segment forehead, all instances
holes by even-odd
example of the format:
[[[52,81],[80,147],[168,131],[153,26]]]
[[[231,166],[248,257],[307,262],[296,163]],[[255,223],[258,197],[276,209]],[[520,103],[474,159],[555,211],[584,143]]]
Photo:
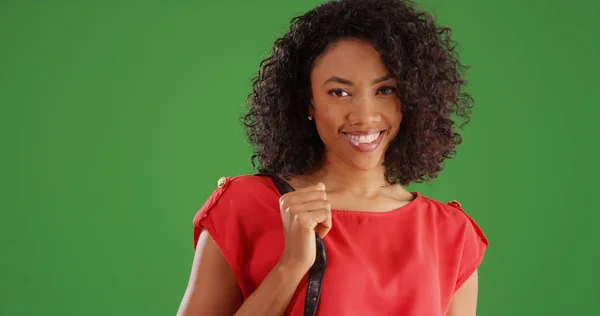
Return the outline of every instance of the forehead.
[[[368,80],[386,75],[388,71],[383,63],[380,55],[371,43],[367,41],[355,39],[344,39],[330,44],[320,57],[316,61],[313,67],[311,77],[315,78],[328,77],[333,75],[349,79],[354,79],[361,78]]]

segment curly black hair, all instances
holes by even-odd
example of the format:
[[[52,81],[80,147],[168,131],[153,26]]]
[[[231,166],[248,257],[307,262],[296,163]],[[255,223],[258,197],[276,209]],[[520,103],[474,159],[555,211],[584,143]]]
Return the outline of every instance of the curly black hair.
[[[418,10],[414,3],[406,0],[342,0],[324,3],[306,13],[291,20],[289,31],[275,41],[270,55],[260,63],[258,74],[252,81],[252,91],[246,100],[248,111],[241,117],[248,139],[254,150],[251,160],[253,167],[262,172],[277,174],[287,178],[307,173],[319,163],[324,155],[324,145],[317,132],[315,125],[307,119],[311,96],[310,74],[314,62],[330,44],[340,39],[353,38],[371,42],[380,55],[385,66],[398,82],[397,92],[402,104],[402,122],[397,136],[390,144],[385,154],[385,175],[389,182],[405,185],[415,182],[420,183],[436,178],[444,160],[454,156],[456,146],[462,142],[462,136],[455,131],[454,114],[466,124],[470,121],[473,97],[462,89],[466,84],[465,72],[469,67],[461,64],[455,50],[456,42],[451,40],[451,28],[437,26],[431,14]]]

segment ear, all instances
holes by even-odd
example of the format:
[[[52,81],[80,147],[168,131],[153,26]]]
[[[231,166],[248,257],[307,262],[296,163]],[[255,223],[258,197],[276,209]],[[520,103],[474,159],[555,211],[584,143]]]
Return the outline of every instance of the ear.
[[[314,117],[314,109],[312,97],[309,105],[308,108],[308,113],[309,115]]]

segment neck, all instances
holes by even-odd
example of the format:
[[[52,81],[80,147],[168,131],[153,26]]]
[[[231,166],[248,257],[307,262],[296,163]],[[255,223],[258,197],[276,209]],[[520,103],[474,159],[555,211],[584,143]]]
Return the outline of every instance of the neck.
[[[325,155],[324,160],[320,167],[311,173],[311,177],[315,182],[320,181],[324,183],[327,191],[334,192],[347,192],[358,195],[369,196],[381,192],[382,188],[390,187],[385,177],[385,169],[382,164],[370,169],[358,169],[347,164],[329,152]]]

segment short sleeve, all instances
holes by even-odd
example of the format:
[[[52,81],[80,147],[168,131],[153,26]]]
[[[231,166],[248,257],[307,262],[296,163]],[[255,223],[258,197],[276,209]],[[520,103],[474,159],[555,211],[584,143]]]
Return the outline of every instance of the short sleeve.
[[[219,238],[219,230],[214,226],[213,218],[208,216],[212,213],[211,211],[228,188],[231,181],[231,177],[224,177],[219,179],[218,186],[207,199],[197,212],[193,220],[193,246],[195,251],[201,231],[205,228],[210,233],[211,237],[215,240]]]
[[[235,201],[232,201],[231,186],[233,180],[230,176],[219,179],[218,186],[211,194],[197,212],[193,220],[193,246],[195,251],[201,233],[204,229],[210,234],[239,281],[240,281],[240,266],[243,261],[243,254],[240,250],[244,248],[240,246],[241,238],[234,228],[236,223],[239,219],[236,213],[235,205]]]
[[[466,213],[458,202],[454,201],[447,203],[452,206],[458,210],[463,223],[461,232],[462,238],[459,264],[454,292],[458,290],[480,266],[489,243],[483,232],[476,222]]]
[[[193,245],[195,251],[201,231],[205,230],[209,233],[230,266],[245,297],[249,294],[248,288],[253,288],[253,279],[248,273],[254,263],[253,258],[262,254],[263,249],[271,249],[263,247],[257,250],[259,240],[264,239],[268,240],[268,232],[273,231],[264,227],[281,226],[279,211],[275,208],[271,213],[270,208],[278,207],[276,194],[267,184],[268,179],[252,175],[243,175],[241,176],[221,178],[216,189],[212,193],[197,212],[193,220]]]

